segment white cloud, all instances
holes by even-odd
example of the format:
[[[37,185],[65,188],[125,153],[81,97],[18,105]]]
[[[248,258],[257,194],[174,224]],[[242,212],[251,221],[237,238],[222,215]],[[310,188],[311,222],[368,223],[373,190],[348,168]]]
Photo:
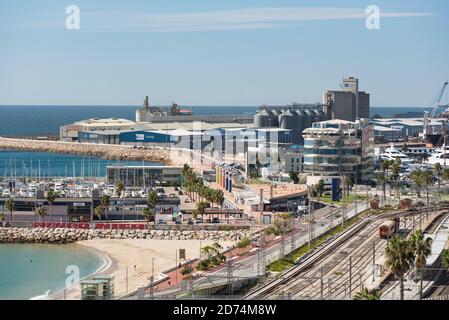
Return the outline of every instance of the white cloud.
[[[365,9],[325,7],[272,7],[214,11],[175,13],[156,13],[92,11],[85,11],[81,6],[81,31],[106,32],[186,32],[232,30],[265,29],[293,26],[298,23],[306,21],[366,19]],[[61,19],[66,19],[61,13],[25,10],[5,10],[0,13],[0,29],[21,28],[43,28],[50,29],[62,27]],[[381,7],[381,18],[421,17],[434,15],[433,13],[417,12],[383,12]]]
[[[97,31],[130,31],[153,32],[180,32],[230,30],[257,29],[263,29],[290,26],[302,21],[339,20],[358,19],[366,19],[367,15],[363,9],[324,7],[286,7],[282,8],[269,7],[265,8],[256,8],[202,12],[148,14],[140,13],[118,13],[114,12],[92,13],[85,13],[86,20],[84,27]],[[381,12],[381,18],[419,17],[435,15],[431,13],[415,12]]]

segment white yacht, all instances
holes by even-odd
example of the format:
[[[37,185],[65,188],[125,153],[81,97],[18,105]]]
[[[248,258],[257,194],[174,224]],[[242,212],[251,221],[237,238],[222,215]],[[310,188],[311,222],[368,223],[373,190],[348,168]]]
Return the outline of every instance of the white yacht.
[[[430,156],[425,163],[427,165],[432,167],[437,163],[444,167],[449,165],[449,146],[445,146],[447,147],[442,147],[435,150]]]
[[[393,161],[397,159],[401,159],[401,164],[403,167],[407,167],[413,165],[414,163],[415,162],[406,155],[392,145],[391,144],[390,148],[386,149],[383,153],[379,154],[379,159],[380,161],[387,160]]]

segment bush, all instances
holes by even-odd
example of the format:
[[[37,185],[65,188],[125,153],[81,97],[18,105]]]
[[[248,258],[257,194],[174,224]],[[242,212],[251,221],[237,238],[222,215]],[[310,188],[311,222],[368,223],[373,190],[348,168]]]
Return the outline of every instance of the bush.
[[[276,229],[272,226],[267,227],[264,231],[264,233],[267,237],[268,236],[275,233],[276,231]]]
[[[181,271],[181,274],[184,276],[190,274],[193,270],[191,266],[190,265],[186,265]]]
[[[209,259],[203,259],[205,260],[201,260],[198,264],[197,269],[201,271],[204,271],[209,269],[210,262]]]
[[[250,245],[252,240],[247,237],[243,237],[237,244],[237,248],[244,248]]]

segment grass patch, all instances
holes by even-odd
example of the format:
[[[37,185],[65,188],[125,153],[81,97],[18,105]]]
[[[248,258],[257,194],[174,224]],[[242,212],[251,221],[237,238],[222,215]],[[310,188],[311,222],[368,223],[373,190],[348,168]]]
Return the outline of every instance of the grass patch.
[[[268,265],[267,270],[271,272],[281,272],[288,269],[293,267],[295,262],[305,254],[310,251],[318,247],[330,238],[348,228],[358,221],[358,216],[351,218],[345,222],[345,227],[343,228],[341,224],[330,230],[324,234],[315,239],[311,244],[310,249],[308,243],[305,244],[283,258],[284,259],[277,260]]]

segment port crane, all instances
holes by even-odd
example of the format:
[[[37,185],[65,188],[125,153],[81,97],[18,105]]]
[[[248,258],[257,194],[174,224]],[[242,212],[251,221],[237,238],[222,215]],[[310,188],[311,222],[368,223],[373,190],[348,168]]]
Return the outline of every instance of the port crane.
[[[445,112],[449,111],[448,108],[449,108],[449,104],[443,105],[441,103],[444,93],[449,83],[446,81],[443,85],[435,99],[432,105],[433,108],[431,116],[432,119],[435,118],[437,111],[440,108],[445,108]]]

